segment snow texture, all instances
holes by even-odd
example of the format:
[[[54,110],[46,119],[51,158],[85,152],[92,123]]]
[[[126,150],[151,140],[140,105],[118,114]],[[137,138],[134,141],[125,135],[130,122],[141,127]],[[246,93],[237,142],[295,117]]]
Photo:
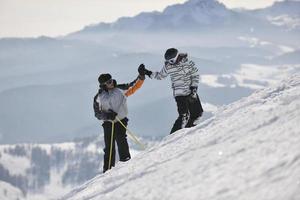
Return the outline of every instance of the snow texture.
[[[193,128],[181,130],[172,135],[167,136],[158,144],[137,155],[127,163],[118,163],[116,167],[104,174],[99,175],[61,198],[65,200],[88,200],[124,199],[137,200],[142,199],[152,200],[183,199],[187,200],[216,199],[247,199],[255,200],[259,199],[270,200],[295,200],[300,199],[300,130],[299,126],[300,118],[300,74],[296,74],[275,86],[256,91],[250,96],[224,107],[220,108],[213,117]]]
[[[30,162],[26,157],[14,156],[8,154],[2,151],[1,146],[0,149],[0,155],[1,153],[0,165],[2,165],[5,169],[9,169],[11,175],[26,175],[26,171],[30,168]]]
[[[24,200],[25,198],[21,190],[15,187],[8,183],[1,181],[0,182],[0,199],[3,200]]]

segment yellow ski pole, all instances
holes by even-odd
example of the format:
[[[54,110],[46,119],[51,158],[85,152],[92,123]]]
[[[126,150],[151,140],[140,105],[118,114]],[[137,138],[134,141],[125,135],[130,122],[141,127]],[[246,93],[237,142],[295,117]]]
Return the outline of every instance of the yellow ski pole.
[[[118,117],[115,118],[120,122],[120,123],[127,131],[127,133],[134,142],[141,146],[141,147],[144,151],[146,149],[144,144],[142,144],[132,132],[126,127]]]
[[[110,149],[109,158],[109,162],[108,169],[111,169],[111,165],[112,155],[112,148],[114,140],[114,123],[112,120],[112,125],[111,138]]]

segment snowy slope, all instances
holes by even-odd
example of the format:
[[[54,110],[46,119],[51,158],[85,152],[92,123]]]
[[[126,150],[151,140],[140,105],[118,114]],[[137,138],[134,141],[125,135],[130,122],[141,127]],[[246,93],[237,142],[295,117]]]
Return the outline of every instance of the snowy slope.
[[[139,154],[133,159],[127,163],[118,164],[113,170],[98,176],[61,198],[65,200],[93,199],[97,200],[114,199],[129,199],[133,200],[146,199],[192,199],[196,200],[203,199],[252,199],[293,200],[300,199],[300,129],[298,124],[300,120],[300,74],[296,74],[276,86],[260,90],[247,97],[220,109],[212,118],[205,121],[194,128],[180,131],[173,135],[167,137],[160,143]]]

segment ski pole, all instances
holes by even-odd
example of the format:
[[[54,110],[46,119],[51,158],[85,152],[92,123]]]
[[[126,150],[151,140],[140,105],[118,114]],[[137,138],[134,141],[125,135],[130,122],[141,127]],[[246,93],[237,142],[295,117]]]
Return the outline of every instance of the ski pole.
[[[112,120],[112,125],[111,138],[110,149],[109,158],[109,162],[108,169],[111,169],[111,165],[112,155],[112,149],[114,138],[114,123]]]
[[[144,150],[146,149],[144,144],[142,144],[132,132],[128,129],[118,117],[115,118],[120,122],[120,123],[127,131],[127,133],[130,137],[136,144],[140,145],[143,150]]]

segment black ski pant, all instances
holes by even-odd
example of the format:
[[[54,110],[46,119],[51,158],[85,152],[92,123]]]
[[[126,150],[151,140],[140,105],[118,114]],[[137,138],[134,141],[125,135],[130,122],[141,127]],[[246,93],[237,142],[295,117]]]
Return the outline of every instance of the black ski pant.
[[[178,113],[179,115],[174,124],[171,130],[170,134],[171,134],[178,130],[182,128],[186,128],[190,127],[195,126],[193,123],[197,118],[202,116],[203,110],[198,94],[195,99],[190,95],[187,96],[176,96],[175,99],[176,100]]]
[[[108,121],[106,121],[102,124],[104,131],[104,140],[105,144],[104,153],[104,158],[103,173],[115,165],[115,142],[116,142],[118,146],[118,150],[120,161],[124,161],[123,162],[127,161],[131,158],[129,150],[129,148],[127,140],[126,130],[122,125],[120,122],[115,122],[114,125],[114,133],[112,149],[111,166],[109,166],[110,146],[111,146],[112,126],[112,122]],[[124,125],[127,126],[128,122],[128,118],[125,118],[121,120]]]

